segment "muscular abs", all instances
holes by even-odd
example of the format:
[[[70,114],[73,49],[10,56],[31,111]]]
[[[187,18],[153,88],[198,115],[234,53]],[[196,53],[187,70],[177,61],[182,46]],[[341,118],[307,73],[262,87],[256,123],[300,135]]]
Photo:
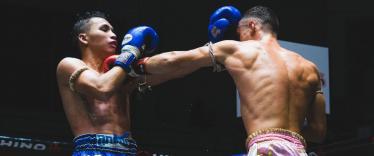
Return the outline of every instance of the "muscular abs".
[[[72,112],[67,115],[73,132],[76,136],[78,135],[90,133],[100,133],[117,134],[119,135],[126,131],[130,130],[130,110],[129,100],[133,87],[131,84],[126,84],[116,93],[110,98],[106,101],[102,101],[86,96],[80,96],[75,102],[71,103],[70,107],[75,107],[76,110],[72,110]]]

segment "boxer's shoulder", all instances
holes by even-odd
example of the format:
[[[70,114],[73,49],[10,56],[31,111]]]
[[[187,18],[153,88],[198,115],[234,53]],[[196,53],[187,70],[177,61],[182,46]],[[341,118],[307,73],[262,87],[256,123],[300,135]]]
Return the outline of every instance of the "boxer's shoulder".
[[[81,60],[76,58],[70,57],[66,57],[64,58],[58,63],[57,67],[57,71],[59,71],[69,69],[74,69],[72,70],[79,68],[84,67],[82,66],[87,66],[86,63],[85,63]]]
[[[228,54],[231,54],[237,51],[241,44],[241,42],[233,40],[224,40],[219,42],[218,42],[213,45],[214,50],[215,49],[218,49],[220,52]]]
[[[80,69],[88,69],[86,64],[81,60],[76,58],[69,57],[65,57],[67,58],[64,58],[58,63],[56,73],[58,79],[64,79],[68,78],[71,74],[79,70]]]
[[[61,60],[58,65],[60,66],[61,65],[77,64],[85,65],[85,63],[81,60],[77,58],[70,57],[66,57],[62,59]]]

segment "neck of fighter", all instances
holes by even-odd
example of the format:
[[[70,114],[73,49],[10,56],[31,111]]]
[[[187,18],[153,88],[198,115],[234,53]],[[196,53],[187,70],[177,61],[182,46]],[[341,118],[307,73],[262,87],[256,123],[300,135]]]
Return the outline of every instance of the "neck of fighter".
[[[258,41],[264,44],[271,45],[279,46],[278,40],[277,40],[276,36],[272,35],[274,34],[268,33],[261,33],[263,34],[259,35]]]
[[[98,55],[101,53],[99,52],[94,52],[89,49],[87,49],[82,53],[82,57],[83,63],[84,61],[87,65],[89,67],[97,71],[101,72],[101,68],[103,61],[105,57],[105,56]]]

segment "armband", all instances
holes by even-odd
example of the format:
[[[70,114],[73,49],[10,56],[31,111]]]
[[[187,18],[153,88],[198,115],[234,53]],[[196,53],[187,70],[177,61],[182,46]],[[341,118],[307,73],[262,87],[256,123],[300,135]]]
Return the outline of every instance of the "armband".
[[[89,69],[88,67],[83,67],[79,69],[78,69],[72,73],[70,77],[69,78],[69,82],[68,80],[69,86],[69,87],[74,93],[75,91],[75,89],[74,84],[76,80],[80,75],[82,72]]]
[[[213,72],[220,72],[225,70],[225,69],[222,64],[217,63],[213,52],[212,42],[210,42],[205,45],[208,46],[209,50],[209,56],[210,56],[213,68]]]

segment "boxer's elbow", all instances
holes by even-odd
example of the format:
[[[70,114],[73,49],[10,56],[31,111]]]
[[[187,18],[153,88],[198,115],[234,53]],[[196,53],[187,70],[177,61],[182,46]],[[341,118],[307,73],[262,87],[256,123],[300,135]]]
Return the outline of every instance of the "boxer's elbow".
[[[326,136],[327,130],[327,123],[325,118],[324,118],[313,124],[315,130],[317,134],[316,133],[317,142],[321,143],[322,142],[324,141]]]
[[[92,88],[92,95],[99,100],[105,101],[109,99],[114,93],[114,87],[111,87],[107,85],[100,84],[96,84],[95,87]]]
[[[176,64],[177,60],[174,56],[173,58],[174,53],[172,52],[170,52],[169,55],[165,55],[161,58],[160,59],[160,63],[162,67],[163,65],[164,69],[170,68],[168,69],[171,69]]]
[[[179,64],[176,52],[167,52],[169,53],[164,53],[150,58],[147,62],[146,67],[147,72],[153,74],[164,74],[172,72],[176,69],[177,69]]]
[[[308,136],[307,140],[311,142],[320,143],[321,143],[325,140],[326,134],[326,126],[322,124],[310,124],[312,125],[308,125],[307,131],[309,131],[309,133],[307,133],[307,138]]]
[[[181,60],[178,54],[179,53],[181,52],[174,51],[172,52],[170,52],[162,58],[163,64],[164,62],[165,66],[171,67],[175,67],[176,65],[180,64],[180,60]]]
[[[320,143],[321,143],[325,140],[326,134],[326,126],[322,125],[320,125],[315,128],[316,129],[315,142]]]

